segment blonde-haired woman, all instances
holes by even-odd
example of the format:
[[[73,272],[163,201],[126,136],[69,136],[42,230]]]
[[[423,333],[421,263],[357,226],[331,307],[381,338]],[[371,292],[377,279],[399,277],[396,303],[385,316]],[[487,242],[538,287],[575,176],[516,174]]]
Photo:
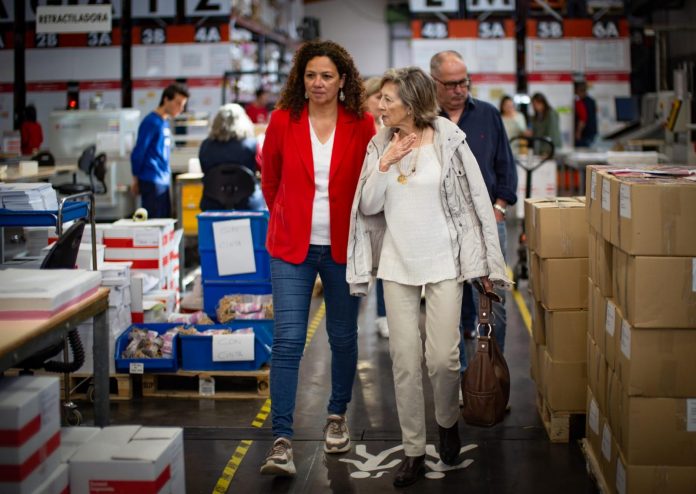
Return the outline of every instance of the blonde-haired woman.
[[[220,107],[213,120],[208,137],[201,144],[199,151],[199,157],[202,173],[207,174],[218,165],[234,163],[249,168],[253,173],[256,169],[257,142],[254,136],[254,129],[253,124],[242,107],[237,104],[226,104]],[[261,209],[264,205],[260,187],[257,187],[257,191],[248,199],[237,205],[237,209]],[[200,207],[202,211],[224,209],[223,205],[207,196],[203,196],[200,203]]]
[[[353,205],[349,240],[347,278],[354,294],[364,293],[377,261],[377,276],[383,279],[397,407],[406,458],[395,475],[394,486],[401,487],[416,482],[424,469],[426,439],[425,408],[420,367],[424,356],[433,390],[435,414],[439,432],[439,456],[449,466],[457,463],[460,450],[458,392],[460,380],[459,345],[459,324],[463,280],[480,279],[489,292],[493,283],[508,284],[493,211],[481,172],[461,130],[449,120],[438,116],[435,85],[431,77],[417,67],[387,71],[382,79],[380,110],[385,127],[370,142]],[[421,291],[425,287],[425,356],[419,328]]]

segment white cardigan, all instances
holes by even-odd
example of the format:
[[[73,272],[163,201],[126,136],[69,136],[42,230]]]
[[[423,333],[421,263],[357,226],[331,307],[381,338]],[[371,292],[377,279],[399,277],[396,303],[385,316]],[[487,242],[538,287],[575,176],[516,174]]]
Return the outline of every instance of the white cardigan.
[[[433,123],[435,151],[443,167],[440,195],[448,226],[457,275],[459,281],[487,276],[498,285],[510,286],[500,246],[495,219],[489,196],[478,165],[466,141],[466,136],[457,125],[442,117],[437,117]],[[383,212],[373,215],[363,215],[358,208],[365,182],[369,173],[386,150],[394,131],[385,127],[369,143],[362,170],[352,207],[348,245],[346,278],[352,295],[366,295],[368,283],[376,271],[379,261],[382,241],[386,226]]]

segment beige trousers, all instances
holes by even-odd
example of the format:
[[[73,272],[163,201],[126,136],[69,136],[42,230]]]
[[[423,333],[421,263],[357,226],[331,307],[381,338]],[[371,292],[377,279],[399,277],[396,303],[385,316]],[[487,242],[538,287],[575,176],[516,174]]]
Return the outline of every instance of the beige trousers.
[[[389,341],[399,421],[402,432],[402,440],[406,456],[420,456],[425,454],[426,438],[425,409],[422,380],[423,345],[419,328],[421,287],[405,285],[384,280],[384,293],[389,333]],[[457,421],[459,416],[458,391],[460,383],[459,343],[460,339],[459,326],[462,296],[462,284],[453,279],[425,285],[426,320],[425,325],[425,360],[434,395],[435,418],[439,426],[451,428]]]

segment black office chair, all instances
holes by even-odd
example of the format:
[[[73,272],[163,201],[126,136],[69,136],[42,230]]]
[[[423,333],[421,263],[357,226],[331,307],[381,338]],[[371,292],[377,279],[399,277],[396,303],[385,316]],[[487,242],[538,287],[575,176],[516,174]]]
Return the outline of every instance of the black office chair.
[[[83,152],[78,160],[78,168],[89,176],[89,184],[77,182],[76,174],[73,175],[73,183],[63,184],[54,187],[59,194],[68,195],[91,191],[97,194],[106,194],[107,188],[105,181],[107,156],[103,153],[96,154],[96,145],[89,145]],[[100,183],[95,186],[95,179]]]
[[[253,173],[249,168],[236,164],[223,164],[214,167],[205,173],[203,179],[203,198],[202,205],[206,203],[205,199],[213,202],[220,206],[218,209],[243,209],[247,207],[248,199],[254,194],[256,186],[256,181]],[[201,207],[201,209],[214,209],[209,207],[205,208]]]
[[[66,375],[64,392],[65,397],[66,421],[71,425],[79,425],[82,419],[80,412],[70,400],[69,374],[75,372],[83,366],[85,359],[85,353],[78,330],[74,328],[67,333],[67,341],[73,356],[73,362],[63,362],[50,360],[62,352],[65,347],[65,340],[39,351],[15,366],[21,369],[20,374],[33,374],[33,370],[43,369],[53,373],[61,373]],[[67,229],[49,251],[39,269],[75,269],[77,258],[86,221],[84,219],[80,219]]]

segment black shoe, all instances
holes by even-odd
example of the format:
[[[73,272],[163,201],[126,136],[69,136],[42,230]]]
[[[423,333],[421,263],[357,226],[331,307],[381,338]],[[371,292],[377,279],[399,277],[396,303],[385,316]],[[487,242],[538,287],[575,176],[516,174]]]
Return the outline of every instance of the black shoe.
[[[425,455],[414,457],[406,456],[396,474],[393,484],[396,487],[404,487],[415,483],[424,470]]]
[[[449,428],[444,428],[438,425],[440,443],[439,452],[440,458],[444,464],[452,466],[456,465],[459,455],[461,445],[458,427],[458,422]]]

